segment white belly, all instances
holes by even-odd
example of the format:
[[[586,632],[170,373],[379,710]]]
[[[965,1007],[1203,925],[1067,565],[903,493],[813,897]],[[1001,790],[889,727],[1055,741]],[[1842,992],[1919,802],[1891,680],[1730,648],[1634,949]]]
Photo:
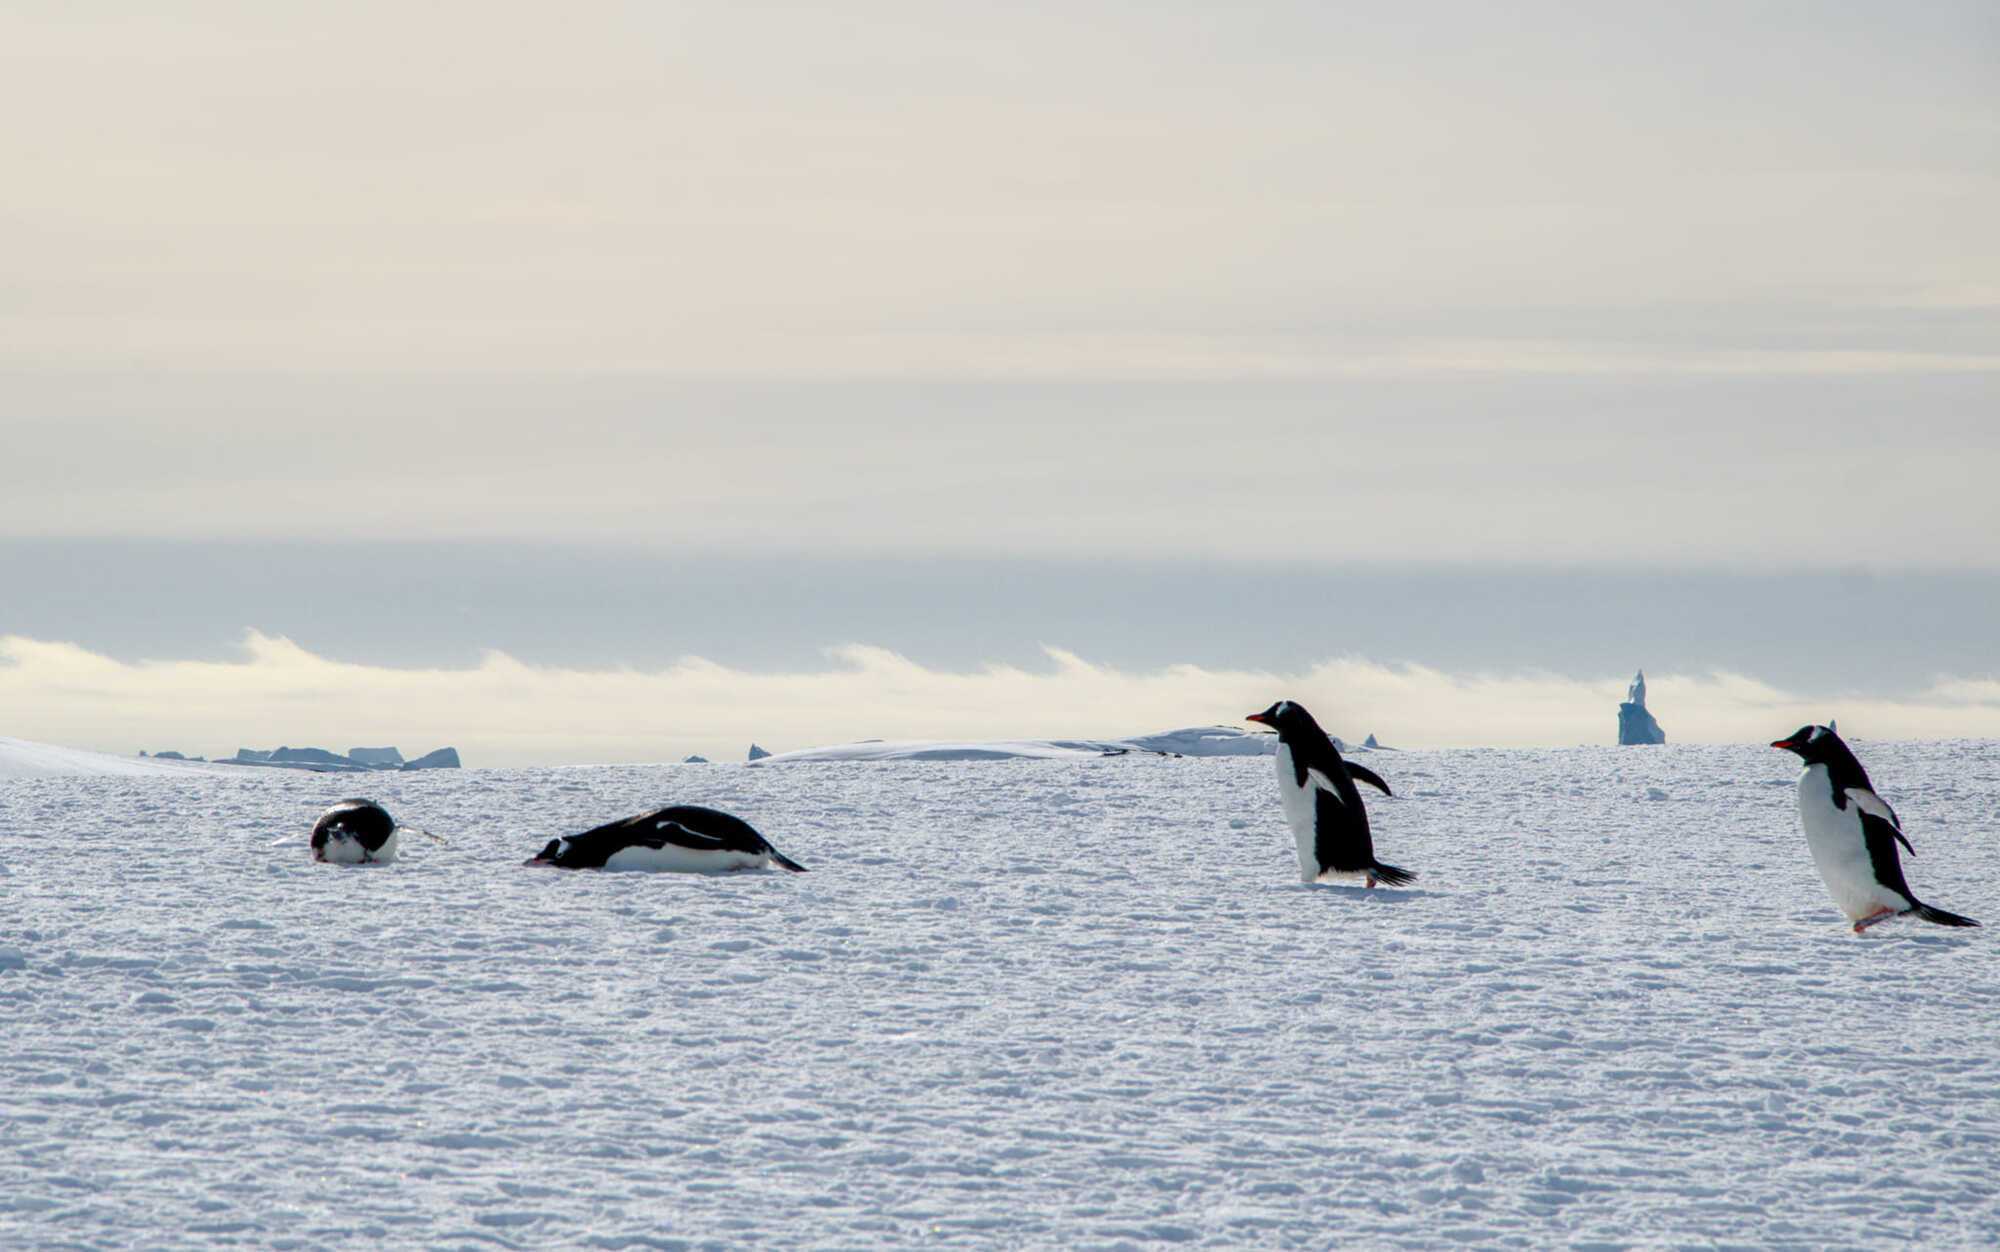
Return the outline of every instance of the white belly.
[[[632,847],[622,849],[608,857],[603,868],[612,871],[712,873],[743,869],[760,868],[768,863],[768,854],[733,851],[691,849],[670,844],[662,848]]]
[[[1830,777],[1825,766],[1816,764],[1806,767],[1798,784],[1798,811],[1814,863],[1836,904],[1850,920],[1857,920],[1886,908],[1900,911],[1911,907],[1909,899],[1877,882],[1864,838],[1859,807],[1851,802],[1844,808],[1835,808]]]
[[[368,861],[385,864],[395,861],[399,847],[400,830],[393,830],[382,846],[371,856],[357,840],[342,832],[336,832],[329,836],[322,849],[325,862],[337,864],[359,864]]]
[[[1316,851],[1316,789],[1309,778],[1305,787],[1299,787],[1290,749],[1281,741],[1274,756],[1281,804],[1286,819],[1294,834],[1302,881],[1309,883],[1316,881],[1321,873]]]

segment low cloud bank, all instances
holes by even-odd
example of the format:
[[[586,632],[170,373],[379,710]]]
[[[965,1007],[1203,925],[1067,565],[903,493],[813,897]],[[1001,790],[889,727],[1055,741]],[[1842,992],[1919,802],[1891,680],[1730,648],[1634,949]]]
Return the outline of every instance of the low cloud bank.
[[[1206,722],[1232,722],[1284,695],[1306,701],[1333,732],[1356,740],[1371,732],[1397,747],[1610,744],[1629,675],[1585,680],[1543,673],[1455,675],[1420,666],[1391,666],[1339,657],[1293,673],[1178,666],[1144,672],[1122,671],[1049,647],[1047,669],[935,670],[883,649],[855,644],[829,650],[830,667],[812,672],[753,673],[690,657],[666,668],[589,670],[529,665],[496,650],[471,667],[406,669],[348,663],[319,656],[284,638],[251,631],[237,661],[116,660],[67,643],[0,635],[0,733],[117,752],[167,748],[212,755],[246,744],[453,743],[472,765],[678,760],[689,752],[736,760],[752,738],[776,751],[860,739],[1112,737]],[[1837,716],[1844,732],[1867,739],[2000,737],[2000,679],[1949,678],[1895,700],[1786,692],[1742,675],[1649,675],[1649,701],[1674,742],[1765,742],[1804,723]]]

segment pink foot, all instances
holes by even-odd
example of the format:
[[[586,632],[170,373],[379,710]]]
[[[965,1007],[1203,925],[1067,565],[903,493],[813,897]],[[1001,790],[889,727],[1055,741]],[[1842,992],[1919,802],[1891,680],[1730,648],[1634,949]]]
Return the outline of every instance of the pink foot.
[[[1373,889],[1377,884],[1377,879],[1371,874],[1366,876],[1365,885],[1366,889]]]
[[[1898,911],[1890,908],[1885,907],[1854,922],[1853,929],[1854,934],[1860,934],[1873,925],[1899,915]]]

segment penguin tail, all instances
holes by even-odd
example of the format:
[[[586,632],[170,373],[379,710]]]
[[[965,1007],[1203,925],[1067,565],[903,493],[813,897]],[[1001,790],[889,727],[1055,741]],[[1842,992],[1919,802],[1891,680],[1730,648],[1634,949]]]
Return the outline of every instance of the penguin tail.
[[[770,848],[770,854],[771,860],[786,870],[797,873],[809,872],[806,867],[792,860],[774,848]]]
[[[1370,873],[1380,882],[1390,886],[1398,887],[1407,885],[1415,880],[1416,875],[1412,872],[1376,861],[1370,868]]]
[[[1944,926],[1957,927],[1980,927],[1980,923],[1972,919],[1920,903],[1914,903],[1909,912],[1921,920]]]

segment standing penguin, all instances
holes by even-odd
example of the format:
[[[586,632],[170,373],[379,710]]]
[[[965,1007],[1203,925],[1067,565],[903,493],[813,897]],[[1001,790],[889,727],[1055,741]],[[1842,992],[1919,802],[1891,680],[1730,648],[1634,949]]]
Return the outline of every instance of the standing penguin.
[[[1913,896],[1902,870],[1896,842],[1914,853],[1892,808],[1874,791],[1864,767],[1831,727],[1809,725],[1770,745],[1799,755],[1805,767],[1798,784],[1797,807],[1813,860],[1836,902],[1858,934],[1879,922],[1907,913],[1943,926],[1974,927],[1977,921],[1923,904]]]
[[[1296,839],[1302,882],[1312,883],[1329,874],[1363,875],[1368,888],[1378,881],[1397,887],[1413,881],[1415,874],[1375,860],[1368,818],[1354,781],[1359,780],[1392,795],[1389,786],[1373,772],[1345,760],[1308,711],[1294,701],[1279,701],[1263,712],[1249,715],[1246,720],[1272,726],[1280,738],[1275,758],[1282,807]]]

